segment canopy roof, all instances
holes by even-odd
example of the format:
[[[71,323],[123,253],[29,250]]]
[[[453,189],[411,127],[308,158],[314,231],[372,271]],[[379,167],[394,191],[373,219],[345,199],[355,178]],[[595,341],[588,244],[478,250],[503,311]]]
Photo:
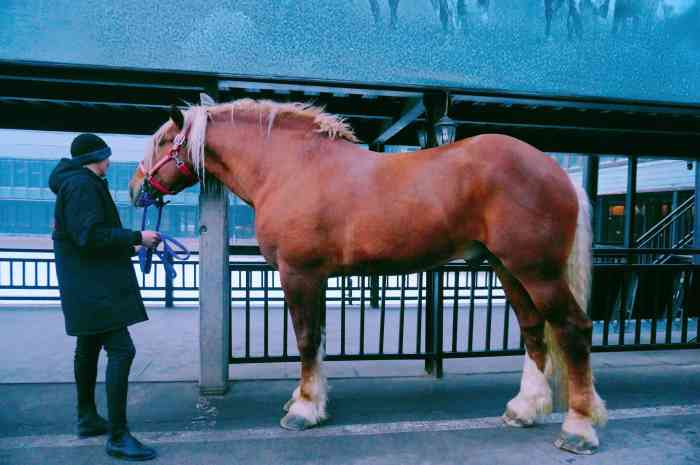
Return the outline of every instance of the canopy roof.
[[[436,86],[485,91],[648,100],[682,103],[700,103],[700,10],[697,0],[638,0],[633,9],[606,12],[605,19],[594,7],[604,1],[564,2],[554,0],[551,35],[545,39],[545,1],[490,0],[488,9],[479,8],[480,0],[391,0],[398,5],[394,26],[390,26],[389,0],[196,0],[139,1],[135,0],[5,0],[0,6],[0,59],[150,69],[171,70],[398,85]],[[580,4],[580,34],[568,39],[567,20],[569,3]]]
[[[201,91],[221,102],[243,97],[312,102],[349,119],[358,137],[367,144],[417,145],[416,128],[441,116],[446,92],[450,97],[449,115],[458,123],[458,139],[485,132],[509,133],[547,151],[604,154],[628,154],[697,158],[700,137],[700,34],[697,0],[660,0],[650,3],[675,7],[644,11],[636,18],[623,19],[613,34],[609,19],[601,20],[590,8],[581,10],[582,36],[567,40],[565,1],[553,16],[551,36],[545,41],[544,11],[540,1],[491,0],[489,11],[479,10],[478,0],[463,0],[467,8],[463,16],[456,17],[457,0],[399,0],[395,26],[389,27],[388,0],[239,0],[227,2],[172,0],[165,2],[86,0],[6,0],[0,7],[0,127],[11,128],[150,134],[167,118],[164,110],[172,103],[198,102]],[[432,5],[441,3],[453,8],[444,25]]]

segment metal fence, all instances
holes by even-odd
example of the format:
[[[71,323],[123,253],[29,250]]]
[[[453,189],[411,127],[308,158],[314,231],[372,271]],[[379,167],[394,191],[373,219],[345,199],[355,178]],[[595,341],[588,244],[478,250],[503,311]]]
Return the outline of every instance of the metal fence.
[[[326,331],[325,347],[327,360],[424,359],[428,370],[440,374],[443,360],[448,358],[523,354],[524,350],[517,319],[493,271],[486,265],[449,264],[423,273],[393,276],[362,275],[329,279],[323,302],[323,315]],[[593,319],[593,352],[686,348],[700,348],[698,318],[700,314],[700,266],[688,262],[673,264],[653,264],[653,257],[669,255],[668,249],[620,249],[596,251],[590,313]],[[232,305],[232,335],[230,358],[232,363],[282,362],[299,360],[291,321],[277,273],[264,263],[237,263],[231,263]],[[695,255],[698,251],[685,249],[684,254]]]
[[[493,271],[486,265],[449,264],[423,273],[393,276],[358,275],[328,279],[323,302],[327,360],[421,359],[438,374],[445,358],[522,354],[523,346],[516,317]],[[680,263],[654,263],[654,257],[678,256],[679,250],[659,249],[607,249],[595,251],[594,282],[590,311],[593,321],[593,351],[610,351],[685,348],[698,348],[700,305],[700,267],[690,260]],[[247,262],[231,261],[231,329],[230,362],[235,363],[298,361],[296,341],[277,272],[259,259]],[[59,302],[53,253],[46,250],[0,249],[0,302],[13,305]],[[156,263],[152,274],[143,277],[134,261],[144,300],[152,304],[177,305],[198,305],[199,260],[196,254],[189,261],[176,263],[177,279],[168,281],[161,264]],[[696,255],[698,250],[683,250],[687,257]],[[238,252],[249,255],[255,251],[246,249]]]
[[[11,305],[26,305],[56,303],[60,302],[53,250],[39,249],[26,249],[0,248],[0,303]],[[151,274],[145,275],[139,270],[137,257],[132,259],[144,301],[153,304],[170,307],[176,304],[185,304],[198,305],[198,285],[199,275],[198,256],[195,252],[189,261],[176,262],[174,266],[178,274],[174,280],[169,279],[162,264],[155,256]]]

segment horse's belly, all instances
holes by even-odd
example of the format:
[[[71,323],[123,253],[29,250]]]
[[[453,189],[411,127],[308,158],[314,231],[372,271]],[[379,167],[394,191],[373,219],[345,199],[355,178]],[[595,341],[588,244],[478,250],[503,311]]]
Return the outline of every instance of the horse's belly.
[[[344,270],[349,273],[359,271],[375,273],[389,273],[393,274],[415,272],[441,265],[455,259],[474,259],[484,254],[485,248],[479,242],[469,241],[462,244],[456,244],[445,236],[434,236],[432,240],[425,240],[415,237],[405,237],[393,244],[382,247],[360,249],[353,254],[352,259],[345,263]]]

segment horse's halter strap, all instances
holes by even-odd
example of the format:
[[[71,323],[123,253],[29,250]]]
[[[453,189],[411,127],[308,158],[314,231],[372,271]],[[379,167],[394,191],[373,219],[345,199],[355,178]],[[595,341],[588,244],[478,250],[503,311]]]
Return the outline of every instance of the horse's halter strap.
[[[178,193],[170,187],[165,185],[154,176],[162,167],[171,161],[175,163],[177,169],[182,175],[185,181],[184,186],[190,186],[194,184],[198,181],[198,176],[187,164],[180,156],[180,150],[186,141],[184,132],[177,134],[173,141],[173,146],[170,150],[169,154],[156,163],[150,170],[146,170],[142,161],[139,165],[139,168],[144,175],[146,183],[162,195],[174,195]]]

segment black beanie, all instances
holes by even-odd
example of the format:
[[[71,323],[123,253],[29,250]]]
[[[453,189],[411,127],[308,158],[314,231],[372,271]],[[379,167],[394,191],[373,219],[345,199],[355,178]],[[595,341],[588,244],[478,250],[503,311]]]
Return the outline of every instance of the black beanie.
[[[111,155],[111,150],[107,144],[97,135],[89,133],[84,133],[77,136],[73,141],[71,145],[71,157],[82,165],[99,162],[107,158]]]

